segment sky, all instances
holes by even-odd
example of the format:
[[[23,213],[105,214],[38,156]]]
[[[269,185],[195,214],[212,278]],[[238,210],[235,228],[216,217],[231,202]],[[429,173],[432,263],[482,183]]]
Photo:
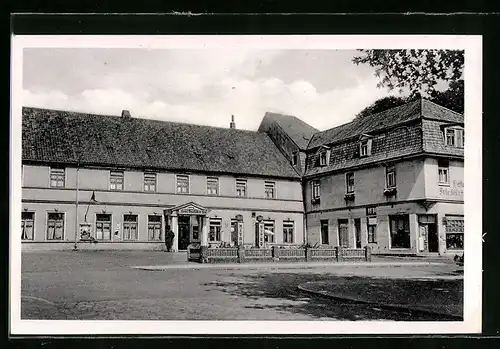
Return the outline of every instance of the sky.
[[[25,48],[23,52],[23,106],[29,106],[110,115],[120,115],[123,109],[130,110],[132,117],[137,117],[224,127],[228,127],[231,115],[235,115],[236,127],[256,131],[266,111],[294,115],[321,131],[352,120],[357,113],[381,97],[398,94],[376,86],[379,80],[374,75],[374,69],[365,65],[356,66],[351,59],[360,53],[354,50],[287,50],[181,49],[65,48]]]

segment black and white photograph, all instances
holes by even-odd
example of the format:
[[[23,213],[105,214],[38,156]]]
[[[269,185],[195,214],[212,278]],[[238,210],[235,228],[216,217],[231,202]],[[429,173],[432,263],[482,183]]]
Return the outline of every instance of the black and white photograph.
[[[11,140],[11,328],[19,334],[107,334],[369,333],[478,333],[481,328],[481,38],[477,36],[234,36],[19,36],[13,38]]]

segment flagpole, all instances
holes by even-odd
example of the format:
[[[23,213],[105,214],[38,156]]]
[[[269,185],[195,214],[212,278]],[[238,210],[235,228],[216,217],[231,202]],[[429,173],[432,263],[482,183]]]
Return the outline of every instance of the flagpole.
[[[79,166],[77,163],[76,174],[76,200],[75,204],[76,208],[75,215],[75,230],[74,249],[72,250],[76,251],[78,247],[77,248],[78,230],[78,211],[79,191]]]

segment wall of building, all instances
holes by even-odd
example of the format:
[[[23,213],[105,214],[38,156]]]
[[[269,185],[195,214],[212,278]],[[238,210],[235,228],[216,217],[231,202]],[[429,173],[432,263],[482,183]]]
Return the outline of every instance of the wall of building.
[[[438,170],[438,158],[426,158],[424,166],[425,180],[425,195],[427,198],[438,199],[442,199],[454,201],[464,201],[464,162],[459,160],[449,160],[449,185],[444,185],[439,183]]]
[[[350,206],[371,205],[383,202],[387,202],[388,198],[383,193],[385,186],[385,167],[381,165],[376,165],[371,167],[352,171],[338,172],[307,180],[305,190],[305,198],[306,212],[320,210],[342,208],[346,208],[348,205],[343,197],[346,193],[346,173],[350,172],[354,172],[354,190],[355,194],[354,201],[349,204]],[[397,193],[389,200],[394,201],[420,199],[425,197],[425,188],[424,161],[419,159],[395,162]],[[312,204],[312,183],[315,179],[320,181],[320,200],[319,204]]]

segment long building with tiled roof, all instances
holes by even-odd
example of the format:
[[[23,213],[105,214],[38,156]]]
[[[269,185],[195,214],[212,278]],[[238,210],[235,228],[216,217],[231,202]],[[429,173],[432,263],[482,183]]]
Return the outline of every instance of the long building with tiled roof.
[[[120,117],[24,107],[23,112],[23,240],[25,248],[78,246],[92,248],[82,237],[99,242],[100,248],[162,248],[169,225],[175,234],[173,250],[184,250],[191,244],[263,246],[268,245],[328,245],[358,248],[370,246],[374,254],[448,254],[463,250],[463,199],[464,117],[423,98],[382,112],[355,119],[351,122],[321,132],[295,116],[266,112],[257,132],[236,129],[233,119],[230,129],[136,118],[125,110]]]

